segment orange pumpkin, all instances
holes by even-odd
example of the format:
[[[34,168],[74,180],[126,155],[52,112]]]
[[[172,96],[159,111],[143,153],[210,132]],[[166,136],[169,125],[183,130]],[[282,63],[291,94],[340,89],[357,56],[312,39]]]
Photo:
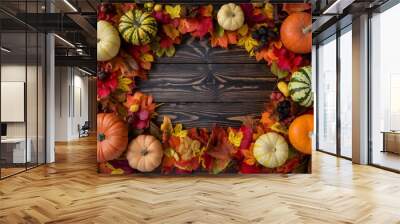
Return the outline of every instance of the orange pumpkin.
[[[162,146],[159,140],[157,140],[154,136],[148,135],[140,135],[131,142],[128,147],[128,151],[126,155],[129,165],[133,168],[138,170],[142,172],[150,172],[157,168],[161,163],[163,155],[163,151]]]
[[[283,6],[283,11],[285,11],[289,14],[295,13],[296,12],[300,12],[311,9],[311,4],[309,3],[284,3]]]
[[[290,124],[288,133],[290,142],[294,147],[296,149],[301,152],[305,154],[311,154],[312,148],[312,140],[311,135],[313,131],[314,127],[313,124],[314,120],[313,115],[309,114],[305,114],[307,115],[302,115],[298,117]]]
[[[284,46],[289,50],[295,53],[304,54],[311,52],[312,44],[312,18],[311,14],[304,12],[296,12],[289,15],[283,22],[280,31],[281,40]]]
[[[97,161],[102,162],[112,160],[120,157],[125,150],[127,146],[128,142],[128,129],[123,121],[116,115],[112,113],[98,113],[97,116]]]

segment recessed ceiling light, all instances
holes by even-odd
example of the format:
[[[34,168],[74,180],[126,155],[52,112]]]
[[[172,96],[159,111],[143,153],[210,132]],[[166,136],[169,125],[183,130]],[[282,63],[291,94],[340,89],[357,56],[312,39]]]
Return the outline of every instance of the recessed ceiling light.
[[[71,4],[68,0],[63,0],[65,4],[67,4],[73,11],[78,12],[77,8]]]
[[[54,36],[58,38],[58,39],[62,41],[66,44],[73,48],[77,47],[76,46],[64,38],[58,35],[59,34],[54,34]]]
[[[327,9],[326,8],[322,14],[326,15],[329,14],[342,14],[344,9],[346,8],[354,2],[354,0],[335,0]]]
[[[4,52],[9,53],[12,51],[4,47],[1,47],[0,50]]]
[[[78,66],[78,70],[79,70],[84,73],[90,76],[93,75],[93,74],[79,67]]]

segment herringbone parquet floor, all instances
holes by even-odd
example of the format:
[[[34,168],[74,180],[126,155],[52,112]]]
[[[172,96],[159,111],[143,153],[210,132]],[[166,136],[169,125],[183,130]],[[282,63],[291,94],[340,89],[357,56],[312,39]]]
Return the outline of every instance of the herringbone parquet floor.
[[[296,175],[282,176],[278,175],[219,177],[161,177],[101,176],[96,173],[95,138],[91,138],[80,141],[57,145],[57,163],[43,166],[19,175],[0,181],[0,223],[126,223],[165,223],[169,224],[190,223],[217,223],[221,224],[234,223],[362,223],[380,224],[400,223],[400,175],[366,166],[352,165],[349,161],[340,159],[321,153],[315,153],[313,159],[313,175]]]

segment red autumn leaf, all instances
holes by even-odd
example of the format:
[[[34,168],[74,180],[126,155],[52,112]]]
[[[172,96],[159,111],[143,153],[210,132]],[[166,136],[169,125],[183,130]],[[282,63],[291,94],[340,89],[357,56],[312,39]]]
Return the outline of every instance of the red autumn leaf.
[[[252,166],[247,164],[243,162],[240,164],[240,168],[239,172],[243,174],[254,174],[261,173],[262,170],[256,165],[252,165]]]
[[[247,24],[251,27],[256,24],[258,23],[262,23],[267,21],[267,16],[266,18],[263,14],[259,13],[256,14],[254,8],[253,4],[249,3],[245,3],[240,5],[243,11],[245,16],[245,20]]]
[[[165,11],[154,11],[153,14],[154,17],[158,23],[167,24],[171,22],[171,19],[169,14],[165,13],[163,12]]]
[[[108,97],[111,93],[112,92],[116,90],[118,86],[118,76],[116,72],[111,72],[113,73],[109,74],[107,78],[103,80],[100,80],[100,78],[97,82],[97,93],[99,99],[103,98]]]
[[[228,45],[231,44],[236,44],[237,42],[237,33],[235,32],[231,32],[225,31],[223,35],[219,37],[218,35],[214,34],[212,35],[211,40],[211,46],[214,47],[220,46],[220,47],[224,48],[228,48]]]
[[[188,135],[191,139],[196,140],[205,145],[207,144],[209,139],[209,135],[207,129],[203,128],[199,129],[195,128],[192,128],[188,130]]]
[[[281,49],[274,48],[274,53],[278,58],[277,64],[280,69],[283,70],[290,72],[297,70],[297,69],[301,64],[303,59],[302,56],[296,54],[290,51],[283,47],[279,48]]]
[[[277,168],[276,171],[279,173],[289,173],[293,171],[295,167],[297,167],[300,163],[300,159],[299,157],[295,157],[289,160],[283,165]]]
[[[172,157],[164,156],[162,164],[162,173],[167,173],[165,174],[171,173],[174,167],[175,161],[176,160]]]
[[[199,157],[194,157],[190,160],[185,160],[187,161],[182,160],[178,161],[175,162],[175,167],[176,167],[181,170],[192,171],[198,169],[200,165],[200,162]]]
[[[185,175],[186,174],[190,174],[193,172],[191,171],[185,170],[177,168],[176,167],[175,174]]]
[[[198,26],[198,21],[196,19],[192,18],[185,18],[180,20],[179,28],[178,28],[181,33],[183,34],[190,33],[196,30]]]
[[[199,15],[203,17],[211,17],[213,12],[213,6],[210,4],[206,6],[200,6],[198,12]]]
[[[239,148],[242,149],[248,149],[250,146],[253,139],[253,130],[249,127],[245,126],[241,126],[240,129],[240,130],[243,134],[243,137]]]
[[[167,49],[168,48],[172,46],[174,42],[172,39],[166,36],[162,37],[162,38],[159,43],[161,48]]]
[[[180,138],[175,136],[170,136],[169,140],[168,141],[169,146],[174,149],[177,149],[179,147],[180,143]]]
[[[193,33],[192,31],[192,36],[201,38],[205,36],[208,33],[213,31],[213,24],[212,17],[201,17],[199,21],[197,27],[197,28]]]
[[[228,136],[224,128],[218,127],[214,127],[212,131],[212,132],[209,144],[208,143],[207,154],[208,154],[214,158],[220,160],[229,160],[233,157],[231,155],[235,154],[236,152],[232,144],[229,143]]]

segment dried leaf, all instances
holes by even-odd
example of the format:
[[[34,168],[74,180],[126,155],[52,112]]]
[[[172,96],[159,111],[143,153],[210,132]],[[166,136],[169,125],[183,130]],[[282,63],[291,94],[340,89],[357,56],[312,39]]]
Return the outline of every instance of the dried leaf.
[[[179,5],[172,6],[170,5],[166,5],[165,7],[165,11],[170,15],[171,19],[180,18],[181,8],[181,6]]]
[[[287,71],[283,70],[282,70],[278,67],[277,63],[273,62],[270,69],[271,69],[271,72],[280,79],[287,77],[290,74]]]
[[[254,39],[249,35],[244,37],[243,37],[239,39],[239,41],[237,45],[240,46],[244,47],[246,50],[250,55],[250,56],[254,56],[255,54],[254,49],[259,45],[258,41]]]
[[[166,35],[173,40],[180,36],[180,33],[173,25],[169,24],[165,24],[164,26],[163,24],[163,30]]]
[[[131,91],[130,84],[132,84],[132,82],[133,82],[131,78],[123,77],[124,76],[119,76],[118,79],[118,89],[119,89],[125,92],[129,92]]]

